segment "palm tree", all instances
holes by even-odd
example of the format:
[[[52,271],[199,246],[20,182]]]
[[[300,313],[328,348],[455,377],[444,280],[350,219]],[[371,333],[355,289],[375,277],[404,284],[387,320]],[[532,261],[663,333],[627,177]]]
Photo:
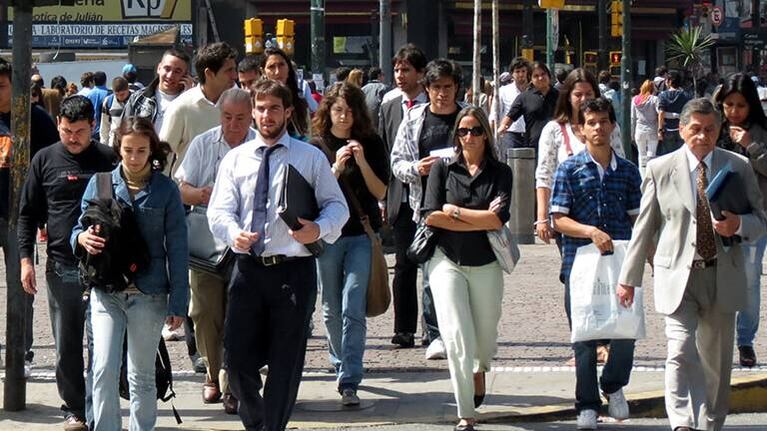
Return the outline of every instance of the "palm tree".
[[[693,82],[696,94],[697,92],[697,80],[696,76],[701,64],[705,52],[714,45],[714,41],[709,34],[702,37],[702,26],[696,26],[694,27],[681,29],[671,37],[669,44],[666,50],[669,61],[678,60],[685,69],[692,72]]]

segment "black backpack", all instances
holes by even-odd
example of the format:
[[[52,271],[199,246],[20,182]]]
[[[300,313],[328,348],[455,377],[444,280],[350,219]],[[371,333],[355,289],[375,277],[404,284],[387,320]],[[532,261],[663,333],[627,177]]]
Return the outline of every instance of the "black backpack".
[[[131,206],[122,204],[115,199],[112,187],[111,173],[96,173],[97,198],[86,201],[88,205],[82,216],[82,224],[85,229],[91,226],[100,225],[99,236],[106,239],[105,247],[99,255],[82,254],[79,264],[81,279],[87,288],[95,287],[110,293],[122,291],[135,281],[137,273],[149,266],[150,258],[147,245],[140,231]]]
[[[160,337],[157,352],[155,366],[155,376],[157,392],[157,399],[166,402],[177,396],[172,387],[172,369],[168,351],[165,344],[164,339]],[[119,382],[119,393],[122,398],[126,400],[130,400],[129,384],[127,377],[127,333],[124,338],[122,363],[121,364]],[[171,400],[172,410],[178,424],[182,423],[181,418]]]

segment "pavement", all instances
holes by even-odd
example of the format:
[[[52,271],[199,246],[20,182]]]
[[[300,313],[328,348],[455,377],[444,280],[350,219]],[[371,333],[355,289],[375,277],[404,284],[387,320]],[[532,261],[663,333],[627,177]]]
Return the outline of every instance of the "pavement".
[[[564,365],[571,355],[568,331],[562,308],[562,286],[557,282],[558,256],[554,247],[538,244],[522,246],[523,258],[514,274],[505,278],[504,314],[499,325],[499,347],[492,370],[487,376],[487,395],[484,405],[478,410],[480,423],[505,423],[566,420],[574,419],[574,368]],[[314,313],[315,333],[309,342],[305,371],[296,406],[289,427],[304,429],[342,429],[394,424],[414,424],[450,424],[456,420],[456,411],[446,360],[428,361],[423,358],[424,348],[394,349],[390,344],[392,313],[390,309],[385,315],[369,320],[365,362],[366,374],[359,392],[363,404],[355,408],[343,408],[336,390],[335,377],[329,370],[321,311]],[[54,355],[43,290],[36,302],[34,350],[36,354],[32,374],[26,386],[26,409],[18,412],[0,411],[0,430],[46,430],[61,429],[62,418],[53,369]],[[177,396],[173,401],[184,422],[177,426],[171,410],[171,402],[159,403],[158,430],[184,429],[195,430],[242,430],[238,417],[224,414],[221,404],[205,405],[201,399],[202,375],[192,373],[184,342],[169,343],[175,379],[174,388]],[[637,342],[634,368],[630,383],[625,389],[633,417],[664,417],[663,396],[663,362],[665,350],[661,316],[652,310],[651,275],[648,269],[646,276],[647,338]],[[732,412],[767,412],[767,366],[760,364],[752,369],[736,367],[733,376]],[[767,359],[767,347],[759,335],[755,346],[759,359]],[[128,404],[123,401],[123,417],[127,428]],[[0,334],[4,333],[5,319],[0,319]],[[0,289],[0,301],[5,302],[5,289]]]

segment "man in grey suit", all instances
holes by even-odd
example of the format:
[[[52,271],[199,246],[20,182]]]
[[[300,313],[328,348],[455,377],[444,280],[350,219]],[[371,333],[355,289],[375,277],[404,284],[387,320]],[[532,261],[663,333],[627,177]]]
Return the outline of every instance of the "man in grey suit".
[[[386,222],[392,227],[396,252],[395,272],[392,284],[394,312],[394,334],[391,343],[406,348],[413,347],[418,318],[417,281],[418,265],[407,258],[406,250],[414,238],[416,227],[412,219],[413,214],[407,200],[408,188],[391,174],[386,200]],[[428,102],[428,98],[421,83],[427,62],[426,58],[422,51],[412,44],[401,47],[392,60],[396,88],[385,94],[379,113],[379,133],[390,155],[405,112],[414,106]]]
[[[633,300],[634,286],[641,286],[645,260],[652,255],[655,279],[654,296],[656,310],[665,315],[665,330],[668,341],[665,398],[667,414],[672,430],[721,430],[728,412],[733,348],[735,312],[746,304],[746,284],[742,248],[736,240],[730,248],[723,245],[722,238],[738,237],[747,242],[755,240],[765,233],[767,221],[763,210],[761,194],[753,171],[746,158],[715,147],[721,124],[720,115],[709,100],[701,98],[687,102],[680,116],[680,134],[686,145],[669,154],[649,162],[644,182],[640,212],[619,280],[618,295],[622,303],[629,306]],[[728,162],[746,185],[743,192],[753,210],[749,213],[739,215],[724,211],[724,220],[713,220],[704,190],[709,181]]]

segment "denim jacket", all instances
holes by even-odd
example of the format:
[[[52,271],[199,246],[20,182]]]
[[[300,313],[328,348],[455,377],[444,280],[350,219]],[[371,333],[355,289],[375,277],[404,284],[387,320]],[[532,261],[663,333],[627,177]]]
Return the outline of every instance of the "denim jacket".
[[[111,172],[114,196],[120,203],[132,206],[138,226],[146,242],[151,260],[148,268],[137,275],[136,285],[140,291],[146,294],[169,294],[168,309],[168,316],[186,316],[189,297],[187,227],[185,219],[185,213],[177,186],[171,179],[156,170],[152,172],[148,185],[131,199],[126,183],[121,174],[122,164]],[[82,197],[81,210],[84,212],[88,205],[86,201],[97,197],[97,176],[92,176]],[[77,256],[78,253],[77,236],[84,230],[81,216],[71,234],[70,243]]]

